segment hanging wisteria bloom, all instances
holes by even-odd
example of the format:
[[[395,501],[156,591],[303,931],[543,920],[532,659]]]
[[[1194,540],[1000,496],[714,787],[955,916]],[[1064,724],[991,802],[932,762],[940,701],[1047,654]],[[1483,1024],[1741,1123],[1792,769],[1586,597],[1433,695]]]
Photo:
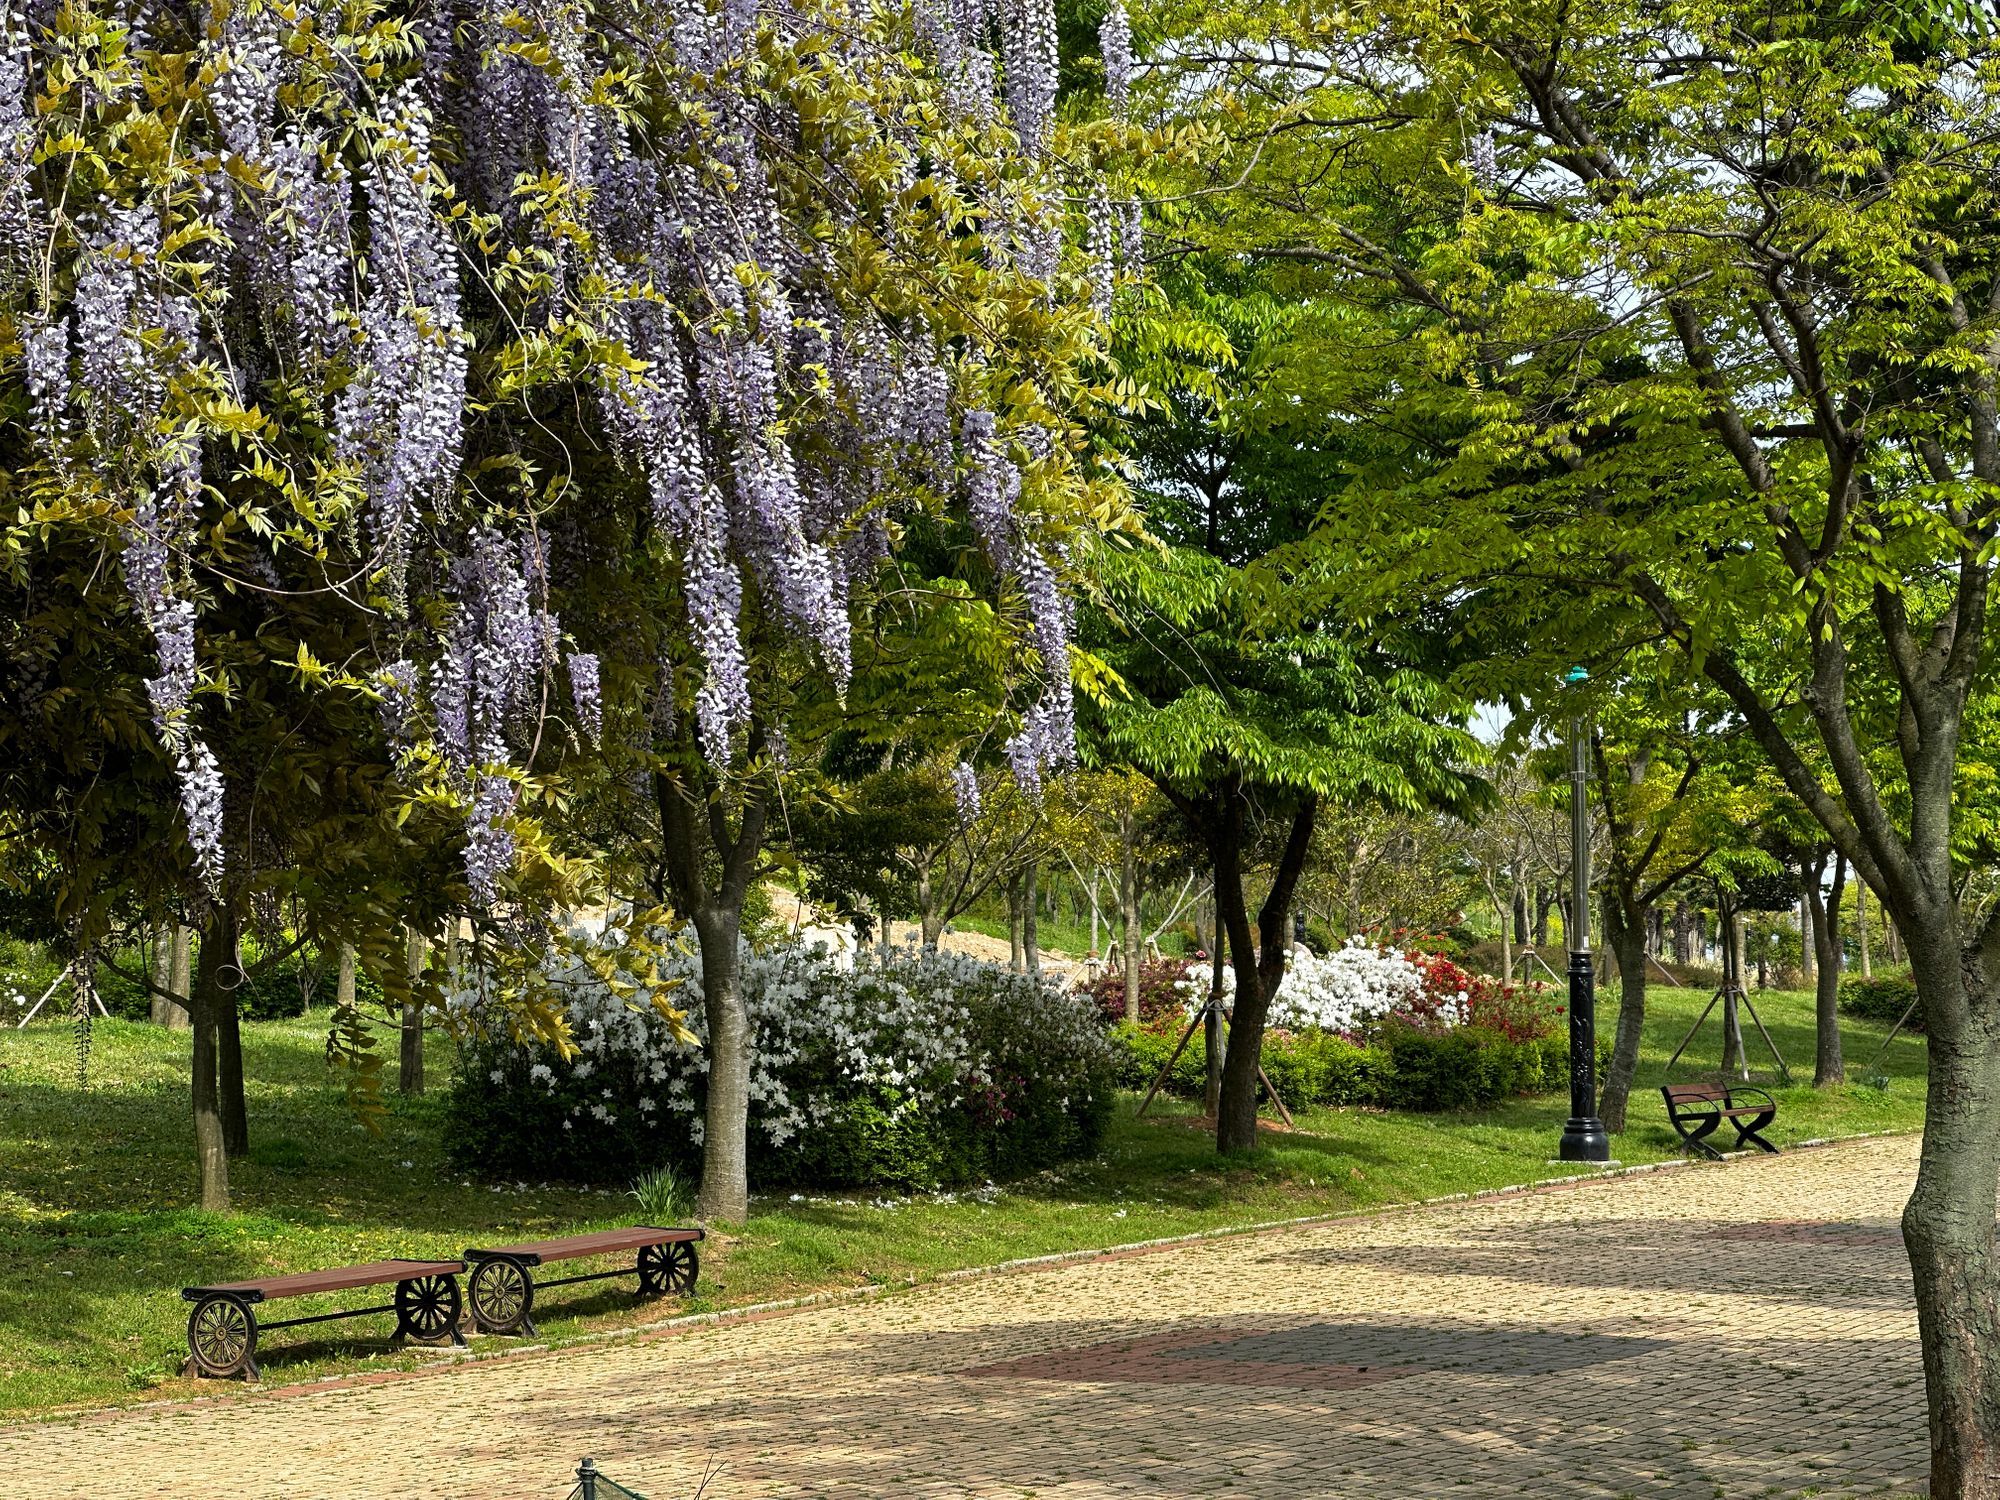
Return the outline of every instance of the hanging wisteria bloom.
[[[599,657],[589,653],[574,653],[569,656],[567,664],[579,733],[586,741],[595,742],[602,735],[603,717]]]
[[[786,709],[807,674],[828,698],[848,692],[894,553],[918,526],[971,527],[985,553],[967,575],[1003,612],[1035,687],[1010,753],[1029,783],[1072,755],[1063,535],[1103,509],[1075,467],[1104,352],[1072,290],[1087,271],[1104,313],[1124,213],[1067,149],[1056,110],[1056,15],[1051,0],[922,0],[914,45],[898,21],[831,0],[674,0],[646,9],[622,0],[472,0],[448,11],[365,0],[317,10],[82,0],[0,16],[0,240],[13,468],[42,525],[61,533],[30,592],[123,573],[118,660],[142,663],[127,696],[149,718],[202,883],[223,871],[224,756],[279,694],[348,694],[363,716],[305,715],[308,736],[357,723],[415,795],[453,800],[466,816],[466,878],[479,901],[505,891],[546,715],[573,709],[577,734],[671,737],[717,774],[780,757]],[[600,617],[585,636],[604,652],[562,656],[560,609],[601,609],[603,596],[577,586],[607,559],[649,596],[644,630]],[[606,692],[658,683],[645,712],[607,712]],[[1129,50],[1129,24],[1106,16],[1107,84]],[[1085,233],[1068,233],[1069,204],[1087,202]]]
[[[966,827],[977,821],[981,811],[981,794],[976,773],[970,764],[961,762],[954,765],[951,774],[954,797],[958,819],[961,827]]]

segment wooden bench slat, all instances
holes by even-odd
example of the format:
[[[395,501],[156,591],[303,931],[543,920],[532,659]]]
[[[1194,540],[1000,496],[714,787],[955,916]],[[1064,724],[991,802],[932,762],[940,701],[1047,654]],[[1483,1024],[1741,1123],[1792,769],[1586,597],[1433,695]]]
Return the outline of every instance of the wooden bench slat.
[[[219,1293],[234,1293],[254,1302],[386,1284],[427,1276],[461,1274],[465,1269],[463,1260],[429,1260],[393,1259],[329,1269],[204,1286],[183,1288],[182,1295],[188,1302]]]
[[[467,1248],[467,1260],[507,1258],[534,1264],[635,1250],[648,1245],[697,1241],[704,1239],[704,1232],[697,1228],[675,1228],[637,1226],[626,1229],[603,1231],[499,1247]]]

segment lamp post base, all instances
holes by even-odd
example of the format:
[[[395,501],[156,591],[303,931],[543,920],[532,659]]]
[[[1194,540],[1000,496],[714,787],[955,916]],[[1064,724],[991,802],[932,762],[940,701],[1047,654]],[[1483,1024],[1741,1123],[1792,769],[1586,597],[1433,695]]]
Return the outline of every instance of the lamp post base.
[[[1559,1160],[1567,1162],[1586,1162],[1601,1163],[1610,1160],[1610,1145],[1608,1136],[1600,1120],[1593,1116],[1569,1118],[1566,1122],[1559,1143]]]

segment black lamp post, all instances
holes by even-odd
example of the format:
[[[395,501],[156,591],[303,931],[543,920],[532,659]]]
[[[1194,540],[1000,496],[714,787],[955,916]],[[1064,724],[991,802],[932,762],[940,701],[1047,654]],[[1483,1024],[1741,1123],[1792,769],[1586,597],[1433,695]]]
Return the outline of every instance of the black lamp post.
[[[1569,951],[1568,1000],[1571,1110],[1559,1143],[1560,1161],[1599,1162],[1610,1160],[1609,1138],[1596,1112],[1595,975],[1589,940],[1590,840],[1588,801],[1588,721],[1579,713],[1571,722],[1572,898],[1567,929]],[[1567,680],[1578,684],[1587,678],[1582,669],[1572,669]]]

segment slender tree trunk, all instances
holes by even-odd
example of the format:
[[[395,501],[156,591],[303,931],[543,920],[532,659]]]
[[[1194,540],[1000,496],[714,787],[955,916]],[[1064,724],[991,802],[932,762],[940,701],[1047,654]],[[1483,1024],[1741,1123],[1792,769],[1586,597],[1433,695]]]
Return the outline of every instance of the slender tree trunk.
[[[1022,874],[1023,895],[1022,906],[1022,943],[1025,973],[1038,980],[1041,974],[1040,955],[1038,939],[1038,865],[1031,861]]]
[[[211,1003],[216,1033],[218,1098],[227,1154],[235,1158],[247,1155],[249,1147],[239,1005],[243,974],[240,933],[235,913],[225,902],[215,906],[209,932],[221,944],[221,984]]]
[[[355,1003],[357,975],[356,971],[357,959],[355,949],[349,944],[343,943],[338,946],[335,1003],[337,1009],[351,1009]]]
[[[1212,953],[1210,984],[1210,1003],[1204,1017],[1204,1057],[1205,1061],[1204,1114],[1208,1119],[1219,1119],[1222,1083],[1222,1062],[1224,1046],[1222,1017],[1225,952],[1223,943],[1218,941]]]
[[[1801,964],[1803,980],[1807,986],[1816,988],[1817,962],[1817,942],[1813,914],[1813,902],[1802,894],[1797,913],[1801,936]]]
[[[1647,979],[1644,947],[1646,930],[1643,910],[1628,907],[1616,894],[1607,893],[1605,908],[1606,942],[1619,961],[1620,1005],[1612,1055],[1603,1080],[1599,1113],[1607,1132],[1624,1131],[1630,1094],[1638,1065],[1647,999]]]
[[[1744,973],[1744,943],[1743,924],[1739,915],[1730,911],[1725,913],[1722,925],[1722,940],[1725,952],[1725,992],[1722,1007],[1723,1049],[1720,1070],[1723,1074],[1740,1073],[1747,1077],[1747,1067],[1744,1056],[1738,993],[1742,988]]]
[[[1845,1073],[1838,1004],[1843,955],[1839,921],[1847,874],[1845,857],[1834,855],[1831,883],[1822,887],[1825,859],[1824,853],[1809,872],[1806,895],[1816,964],[1815,983],[1816,1017],[1815,1086],[1827,1086],[1844,1081]]]
[[[1007,880],[1006,888],[1010,949],[1010,969],[1016,973],[1024,972],[1025,968],[1023,898],[1023,876],[1017,873]]]
[[[184,930],[178,923],[156,924],[153,936],[153,960],[150,977],[156,989],[150,998],[150,1019],[153,1024],[171,1028],[187,1026],[187,1009],[174,998],[186,993],[185,969],[187,958]],[[182,971],[180,983],[176,985],[176,965],[177,959]]]
[[[1865,980],[1872,978],[1872,967],[1870,949],[1870,926],[1867,901],[1868,889],[1865,882],[1857,881],[1856,894],[1856,909],[1861,977]]]
[[[166,924],[154,923],[150,931],[150,958],[148,972],[155,989],[149,997],[149,1021],[155,1025],[164,1026],[171,1001],[170,994],[162,993],[171,989],[171,941]]]
[[[1506,983],[1512,983],[1514,970],[1510,916],[1508,909],[1502,905],[1497,888],[1489,872],[1485,880],[1488,895],[1498,917],[1499,934],[1501,946],[1502,968],[1502,980]]]
[[[921,945],[928,951],[936,951],[945,924],[939,894],[933,883],[931,865],[927,862],[918,865],[916,881],[917,914]],[[883,920],[884,943],[883,954],[885,960],[892,951],[892,942],[887,938],[892,928],[885,908]]]
[[[1141,1019],[1140,990],[1140,949],[1141,931],[1136,846],[1136,815],[1129,810],[1120,814],[1121,867],[1120,880],[1121,929],[1120,946],[1124,973],[1126,1017],[1136,1025]]]
[[[402,1005],[399,1056],[399,1088],[404,1095],[421,1096],[425,1090],[424,1021],[423,1008],[415,992],[428,957],[428,939],[413,928],[407,932],[406,977],[412,992]]]
[[[224,981],[225,945],[214,937],[218,919],[213,917],[200,945],[198,966],[189,994],[189,1010],[193,1044],[191,1090],[199,1205],[204,1211],[227,1212],[230,1206],[228,1154],[219,1102],[216,1018]]]

